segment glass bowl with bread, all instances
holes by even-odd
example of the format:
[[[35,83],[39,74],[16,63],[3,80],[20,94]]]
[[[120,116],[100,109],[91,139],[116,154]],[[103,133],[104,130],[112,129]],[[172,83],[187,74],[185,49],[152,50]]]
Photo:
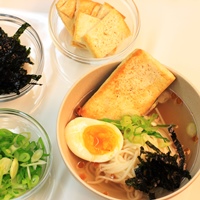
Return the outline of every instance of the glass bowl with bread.
[[[1,72],[0,76],[1,80],[0,85],[0,101],[9,101],[20,97],[27,93],[35,86],[41,84],[41,80],[44,64],[43,46],[39,36],[35,29],[27,22],[22,19],[12,15],[4,14],[0,14],[0,33],[1,43],[0,56],[0,67]]]
[[[61,53],[70,58],[83,63],[96,64],[104,63],[110,60],[121,60],[133,50],[135,41],[138,35],[140,28],[140,18],[138,9],[133,0],[118,0],[120,1],[110,0],[54,0],[50,9],[49,16],[49,30],[54,44]]]
[[[82,185],[104,198],[113,200],[122,199],[158,199],[163,200],[170,199],[184,190],[193,182],[200,172],[200,162],[196,162],[200,159],[199,149],[200,123],[200,97],[198,93],[188,81],[178,73],[162,64],[148,53],[141,49],[137,49],[132,52],[121,62],[114,62],[100,66],[94,69],[77,81],[71,89],[66,95],[61,105],[57,121],[57,138],[60,151],[67,168]]]

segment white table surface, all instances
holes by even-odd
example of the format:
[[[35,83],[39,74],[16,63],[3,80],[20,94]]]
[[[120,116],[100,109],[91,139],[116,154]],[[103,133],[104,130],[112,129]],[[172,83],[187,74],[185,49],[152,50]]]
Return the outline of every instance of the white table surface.
[[[52,142],[54,159],[52,172],[48,181],[33,199],[54,200],[62,200],[66,199],[75,200],[98,200],[103,199],[89,191],[75,180],[66,167],[61,157],[57,143],[56,136],[56,125],[58,112],[63,99],[65,95],[73,83],[95,66],[85,65],[76,62],[66,58],[55,49],[48,30],[48,14],[52,0],[0,0],[0,13],[11,14],[22,18],[27,21],[35,28],[42,40],[44,48],[45,58],[45,63],[43,77],[43,84],[42,89],[35,89],[20,99],[9,102],[0,103],[0,107],[8,107],[18,109],[28,113],[38,120],[48,133]],[[141,48],[147,51],[164,64],[178,71],[190,81],[199,91],[200,85],[199,75],[200,73],[200,60],[199,56],[200,50],[200,0],[135,0],[140,12],[141,18],[141,31],[135,44],[135,48]],[[189,199],[196,200],[200,199],[200,177],[198,177],[187,189],[170,200],[187,200]]]

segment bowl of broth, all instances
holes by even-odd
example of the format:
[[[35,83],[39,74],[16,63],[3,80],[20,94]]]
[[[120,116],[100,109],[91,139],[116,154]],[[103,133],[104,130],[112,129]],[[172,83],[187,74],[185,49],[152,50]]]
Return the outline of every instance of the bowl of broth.
[[[77,81],[64,98],[62,103],[60,109],[57,121],[57,136],[60,152],[67,167],[73,176],[84,186],[95,193],[107,199],[111,199],[115,200],[120,199],[149,199],[148,195],[136,189],[136,190],[124,188],[120,181],[118,182],[108,180],[96,179],[96,176],[105,176],[104,172],[98,172],[97,168],[102,170],[102,168],[108,163],[106,162],[99,168],[99,164],[94,162],[92,163],[78,157],[70,150],[66,142],[66,135],[65,128],[70,121],[77,117],[76,113],[77,109],[83,105],[101,85],[119,64],[118,62],[114,62],[98,67],[94,69]],[[169,86],[165,92],[168,97],[166,101],[160,101],[150,113],[158,113],[161,119],[167,124],[172,124],[176,125],[175,131],[177,139],[179,141],[185,156],[186,165],[185,169],[190,173],[191,179],[183,178],[178,188],[173,191],[169,191],[164,189],[159,189],[155,191],[156,199],[165,200],[171,198],[187,188],[191,184],[199,174],[200,163],[196,161],[200,159],[199,148],[199,142],[198,138],[200,133],[199,126],[200,128],[200,97],[198,93],[185,77],[171,69],[169,70],[176,76],[176,80]],[[117,166],[122,169],[121,160],[119,163],[114,165],[110,165],[112,173],[110,175],[114,180],[117,176],[114,172],[114,168]],[[123,177],[123,173],[119,176]]]

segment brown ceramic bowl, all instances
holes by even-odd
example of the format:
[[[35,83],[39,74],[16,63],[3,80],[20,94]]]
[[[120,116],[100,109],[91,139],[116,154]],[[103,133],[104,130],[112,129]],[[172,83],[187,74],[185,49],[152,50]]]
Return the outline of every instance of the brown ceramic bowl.
[[[91,71],[83,77],[77,82],[74,85],[71,89],[66,95],[60,108],[60,109],[57,121],[57,136],[59,148],[64,161],[66,165],[74,177],[80,182],[88,189],[105,198],[114,200],[121,199],[125,200],[127,198],[126,194],[122,192],[117,190],[108,184],[89,185],[85,180],[80,179],[80,169],[77,169],[77,164],[80,159],[75,156],[69,149],[66,143],[64,130],[66,125],[74,116],[74,111],[78,105],[82,104],[85,100],[91,96],[91,92],[97,89],[101,84],[116,67],[118,63],[111,63],[106,65],[98,67]],[[168,88],[171,90],[184,102],[185,109],[189,116],[189,118],[185,118],[183,112],[183,108],[178,106],[167,109],[167,113],[166,110],[161,110],[163,118],[166,119],[168,118],[166,113],[170,114],[170,120],[179,125],[179,131],[177,131],[177,135],[180,141],[184,146],[188,147],[191,151],[190,157],[187,161],[187,167],[191,174],[192,178],[191,181],[183,180],[179,189],[171,193],[162,193],[158,199],[163,200],[169,199],[187,188],[193,182],[200,172],[200,162],[196,162],[200,159],[199,148],[199,143],[200,141],[194,142],[186,132],[187,124],[191,122],[191,119],[196,124],[197,130],[197,137],[200,138],[200,97],[192,85],[183,77],[179,73],[174,72],[177,78],[176,81]],[[106,195],[102,192],[107,191],[108,195]]]

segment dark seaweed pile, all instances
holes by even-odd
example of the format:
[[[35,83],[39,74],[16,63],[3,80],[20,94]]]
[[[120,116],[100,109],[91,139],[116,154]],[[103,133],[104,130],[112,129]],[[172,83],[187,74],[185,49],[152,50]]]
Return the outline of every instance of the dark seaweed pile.
[[[146,144],[155,151],[153,152],[144,151],[144,147],[141,147],[140,155],[138,158],[140,162],[139,166],[135,170],[136,177],[132,178],[126,180],[126,184],[146,193],[149,195],[149,199],[156,199],[154,189],[158,187],[161,187],[170,191],[174,191],[176,189],[180,187],[181,182],[184,177],[191,180],[191,176],[188,170],[184,170],[185,162],[185,156],[181,145],[177,138],[175,132],[171,126],[168,130],[171,135],[171,137],[177,149],[178,154],[176,154],[173,156],[170,155],[170,150],[167,154],[163,153],[151,143],[147,141]],[[146,156],[142,159],[142,155]]]
[[[31,50],[29,47],[27,50],[26,46],[21,45],[19,37],[21,36],[21,35],[29,25],[28,23],[24,23],[11,38],[4,31],[0,26],[0,94],[8,94],[13,93],[20,94],[20,89],[27,85],[28,84],[36,84],[36,80],[37,82],[41,77],[41,75],[28,74],[27,71],[23,67],[25,63],[32,64],[33,64],[29,57]]]

